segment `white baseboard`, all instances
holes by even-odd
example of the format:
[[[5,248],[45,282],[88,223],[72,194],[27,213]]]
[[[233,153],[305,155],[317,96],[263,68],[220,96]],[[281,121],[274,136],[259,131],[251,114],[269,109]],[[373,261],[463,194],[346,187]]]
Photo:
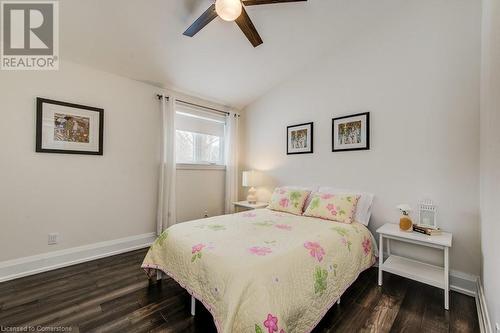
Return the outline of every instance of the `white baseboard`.
[[[454,270],[450,270],[450,289],[457,292],[470,296],[475,297],[477,296],[477,282],[478,276],[473,275],[459,271]]]
[[[0,262],[0,282],[6,281],[51,270],[110,256],[147,247],[150,246],[156,237],[155,233],[149,233],[108,241],[101,242],[78,247],[55,251],[17,259]]]
[[[477,287],[476,306],[478,314],[479,322],[480,329],[481,333],[492,333],[492,328],[487,307],[487,305],[481,278],[477,278]]]

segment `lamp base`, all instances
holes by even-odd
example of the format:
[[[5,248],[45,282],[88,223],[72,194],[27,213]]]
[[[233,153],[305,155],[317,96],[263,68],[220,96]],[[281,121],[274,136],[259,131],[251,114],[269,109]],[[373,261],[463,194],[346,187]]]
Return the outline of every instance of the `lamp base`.
[[[257,202],[256,191],[254,187],[252,187],[248,190],[247,201],[250,204],[256,204]]]

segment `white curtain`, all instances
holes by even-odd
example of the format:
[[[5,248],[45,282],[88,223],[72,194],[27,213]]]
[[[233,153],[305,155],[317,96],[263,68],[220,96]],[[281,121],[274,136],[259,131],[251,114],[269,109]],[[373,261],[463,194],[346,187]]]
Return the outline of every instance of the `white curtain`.
[[[239,115],[231,112],[226,118],[225,152],[226,166],[225,202],[225,213],[234,213],[234,207],[232,203],[238,200],[239,183],[238,182],[239,176],[238,159],[239,129],[238,130],[239,122]]]
[[[159,173],[158,200],[157,223],[157,233],[158,235],[170,226],[176,223],[176,206],[175,197],[176,169],[175,146],[175,120],[174,97],[163,96],[161,99],[161,163]]]

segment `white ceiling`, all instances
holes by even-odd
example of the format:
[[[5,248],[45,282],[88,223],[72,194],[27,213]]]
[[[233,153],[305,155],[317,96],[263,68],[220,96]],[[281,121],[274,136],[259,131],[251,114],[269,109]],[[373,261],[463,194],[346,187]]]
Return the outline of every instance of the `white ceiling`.
[[[295,3],[246,7],[264,42],[259,48],[253,48],[236,24],[223,21],[218,17],[193,38],[182,36],[183,31],[213,2],[207,0],[60,0],[60,51],[62,59],[67,59],[135,79],[178,90],[240,108],[245,106],[311,62],[334,50],[380,21],[403,0],[313,0]]]

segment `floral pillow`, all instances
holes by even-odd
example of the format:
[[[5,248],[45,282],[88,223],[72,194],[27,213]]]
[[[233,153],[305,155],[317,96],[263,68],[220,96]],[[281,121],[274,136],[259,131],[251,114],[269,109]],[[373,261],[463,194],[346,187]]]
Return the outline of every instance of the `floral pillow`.
[[[311,201],[304,214],[306,216],[316,217],[349,224],[353,222],[356,211],[357,204],[360,197],[359,195],[341,194],[319,193],[313,193]]]
[[[276,188],[273,193],[268,208],[273,210],[286,212],[297,215],[301,215],[303,211],[304,205],[308,197],[311,192],[306,190],[293,189],[281,188]]]

